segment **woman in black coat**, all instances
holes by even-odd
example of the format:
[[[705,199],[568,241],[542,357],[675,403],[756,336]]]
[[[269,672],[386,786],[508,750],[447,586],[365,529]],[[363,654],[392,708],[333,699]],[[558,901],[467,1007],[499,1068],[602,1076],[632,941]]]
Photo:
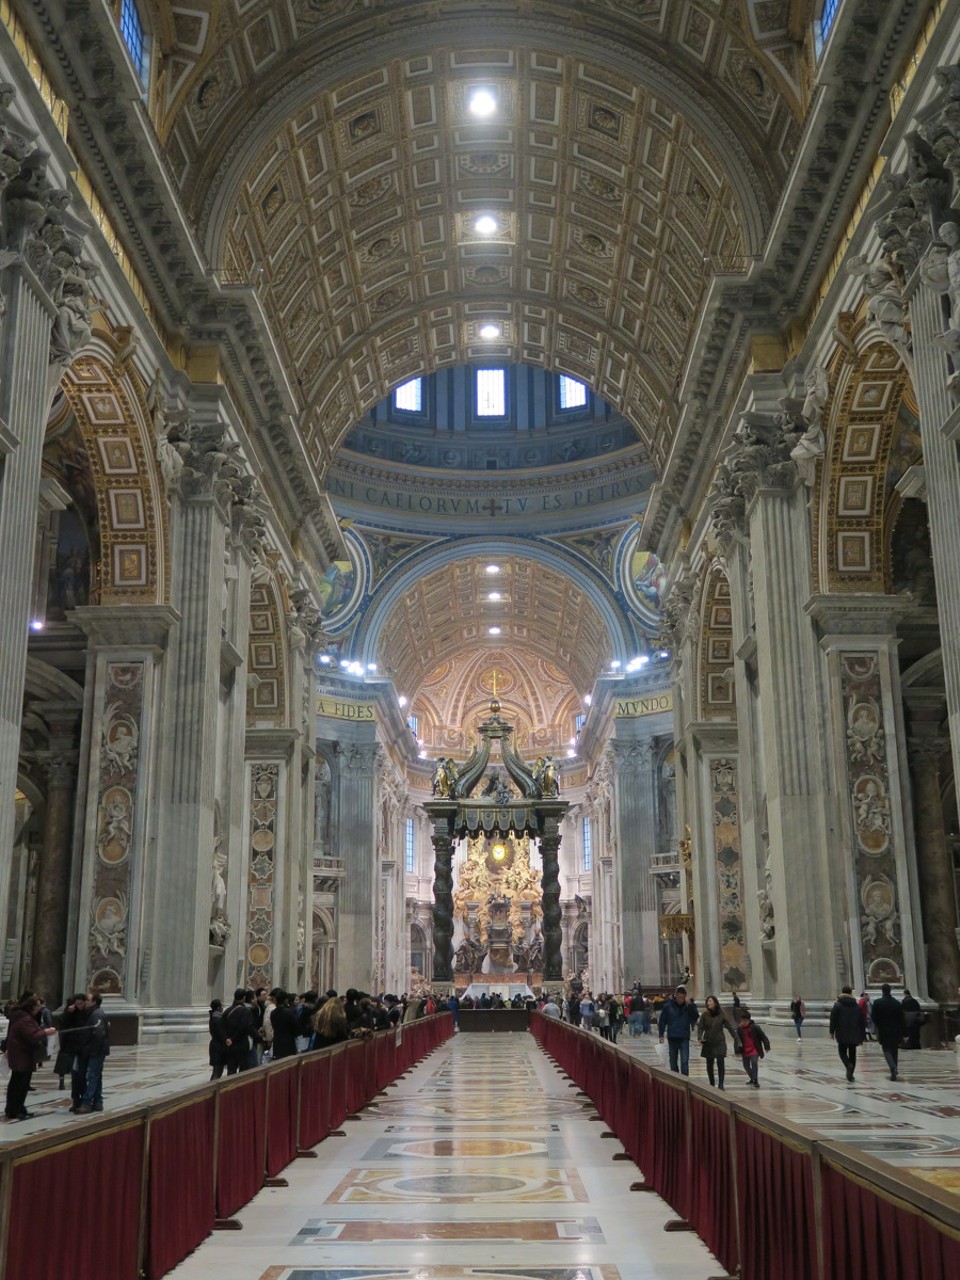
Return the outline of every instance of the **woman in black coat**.
[[[211,1080],[220,1078],[225,1068],[227,1060],[226,1030],[224,1026],[222,1002],[218,999],[211,1000],[208,1024],[210,1037],[209,1050],[209,1063],[211,1067]]]

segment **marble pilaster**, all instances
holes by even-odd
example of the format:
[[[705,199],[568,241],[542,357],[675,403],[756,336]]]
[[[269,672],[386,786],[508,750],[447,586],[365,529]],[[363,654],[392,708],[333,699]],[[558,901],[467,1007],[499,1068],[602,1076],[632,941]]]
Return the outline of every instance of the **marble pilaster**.
[[[183,1027],[192,1029],[202,1017],[209,998],[209,944],[215,834],[215,810],[223,645],[224,551],[229,509],[217,478],[223,431],[213,430],[206,454],[191,454],[192,477],[171,505],[171,556],[173,563],[174,603],[182,618],[172,634],[166,662],[159,738],[163,754],[160,776],[160,814],[151,885],[145,902],[143,955],[144,1001],[148,1007],[145,1034]]]
[[[920,418],[927,510],[936,587],[949,730],[954,776],[960,778],[960,558],[957,554],[957,531],[960,527],[960,414],[955,395],[946,385],[950,375],[947,358],[937,340],[946,324],[940,296],[921,286],[914,291],[910,304],[913,351],[913,376]]]
[[[954,866],[946,836],[941,789],[941,768],[950,748],[949,741],[941,737],[929,736],[909,739],[908,754],[914,785],[913,798],[918,850],[917,859],[920,899],[926,948],[926,970],[929,993],[934,1000],[953,1006],[960,985],[960,951],[958,947],[957,910]]]
[[[47,781],[43,837],[37,876],[36,915],[30,985],[43,995],[50,1008],[57,1008],[64,994],[64,970],[66,954],[74,799],[77,774],[77,755],[74,749],[74,730],[80,709],[71,707],[46,715],[52,730],[50,751],[43,763]]]
[[[68,943],[67,986],[76,989],[92,986],[114,1003],[136,1010],[143,1004],[142,976],[132,962],[141,947],[141,907],[158,817],[154,801],[160,726],[157,704],[158,683],[168,635],[179,619],[175,610],[165,605],[86,606],[73,611],[69,618],[88,636],[84,729],[81,750],[86,776],[85,791],[78,809],[80,828],[75,842],[79,855],[69,886],[78,909],[73,913]]]
[[[41,463],[45,426],[62,364],[52,363],[51,334],[59,313],[56,297],[61,273],[50,269],[47,227],[53,193],[44,180],[42,162],[35,156],[25,159],[33,146],[16,137],[0,122],[0,150],[4,160],[0,191],[6,188],[4,223],[0,237],[0,294],[5,311],[0,329],[0,447],[3,480],[0,507],[0,656],[0,919],[5,918],[14,818],[14,802],[28,638],[31,614]],[[69,244],[79,252],[83,240],[74,236]],[[65,215],[57,208],[55,215],[61,224]]]
[[[885,982],[923,992],[926,986],[920,943],[913,922],[918,919],[916,861],[907,770],[896,627],[907,607],[903,600],[865,593],[813,597],[806,609],[821,630],[820,648],[826,654],[834,748],[841,793],[837,864],[842,866],[844,881],[835,888],[845,899],[855,985],[876,987]]]
[[[361,743],[338,742],[337,749],[339,791],[337,852],[343,862],[343,877],[339,884],[336,971],[336,988],[342,990],[351,986],[363,990],[373,990],[374,962],[374,910],[378,897],[376,764],[382,748],[374,740]]]
[[[652,984],[659,980],[659,939],[657,890],[652,868],[658,842],[658,812],[656,796],[656,757],[652,735],[641,739],[612,739],[608,748],[614,763],[613,781],[618,855],[615,872],[619,879],[621,958],[624,976],[629,980]]]
[[[785,997],[798,990],[812,997],[826,997],[836,986],[834,913],[831,904],[838,889],[836,868],[830,856],[834,835],[828,822],[825,730],[819,659],[812,626],[803,613],[810,582],[810,535],[805,492],[787,475],[781,485],[760,484],[747,511],[752,559],[756,624],[759,737],[763,752],[756,757],[757,787],[765,797],[769,852],[764,860],[764,885],[776,924],[776,949],[767,966],[773,995]]]
[[[285,909],[291,895],[290,882],[299,883],[300,851],[292,836],[290,789],[300,772],[296,749],[300,735],[297,729],[249,729],[246,736],[246,832],[244,856],[238,873],[245,888],[241,910],[243,940],[241,962],[244,985],[252,988],[290,985],[295,963],[297,940],[295,912]]]

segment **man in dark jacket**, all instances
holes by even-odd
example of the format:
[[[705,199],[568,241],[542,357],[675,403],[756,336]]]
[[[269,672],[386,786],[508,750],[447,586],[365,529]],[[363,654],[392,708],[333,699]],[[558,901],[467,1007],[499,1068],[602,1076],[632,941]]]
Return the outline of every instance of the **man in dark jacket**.
[[[905,989],[902,1007],[905,1019],[906,1049],[920,1049],[920,1031],[923,1017],[921,1005],[908,989]]]
[[[670,1070],[689,1076],[689,1048],[691,1028],[697,1024],[699,1015],[695,1002],[688,1000],[686,988],[681,985],[676,988],[674,995],[665,1001],[661,1010],[658,1021],[659,1041],[663,1044],[665,1036],[668,1046]]]
[[[89,993],[87,997],[87,1016],[84,1028],[88,1036],[80,1051],[80,1068],[85,1080],[83,1095],[80,1105],[75,1108],[74,1113],[80,1115],[103,1110],[102,1078],[105,1058],[110,1052],[108,1023],[101,1006],[102,998],[98,993]]]
[[[885,983],[882,987],[882,996],[872,1002],[872,1015],[877,1037],[890,1073],[891,1080],[898,1080],[898,1052],[905,1028],[905,1017],[901,1003],[891,995],[891,986]]]
[[[843,986],[841,995],[831,1010],[829,1026],[830,1035],[836,1042],[839,1056],[845,1067],[848,1082],[853,1083],[857,1057],[857,1047],[864,1041],[865,1031],[861,1011],[850,986]]]

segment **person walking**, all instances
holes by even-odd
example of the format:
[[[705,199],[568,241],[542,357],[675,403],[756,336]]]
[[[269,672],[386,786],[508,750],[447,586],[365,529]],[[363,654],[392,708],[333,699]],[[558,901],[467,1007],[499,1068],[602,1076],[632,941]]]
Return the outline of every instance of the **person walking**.
[[[920,1050],[920,1033],[923,1017],[921,1006],[909,989],[905,989],[902,1007],[905,1018],[905,1043],[903,1047],[910,1050]]]
[[[673,995],[664,1002],[658,1021],[659,1042],[663,1044],[665,1037],[668,1046],[670,1070],[688,1076],[689,1072],[689,1048],[691,1028],[698,1022],[699,1015],[695,1002],[688,1000],[686,989],[683,985],[678,985]]]
[[[905,1017],[901,1002],[892,996],[890,984],[884,983],[881,988],[882,996],[873,1001],[872,1016],[877,1038],[890,1073],[890,1079],[894,1081],[899,1079],[898,1068],[898,1053],[905,1029]]]
[[[806,1016],[806,1009],[804,1001],[800,995],[796,994],[790,1006],[790,1012],[797,1034],[797,1042],[800,1043],[802,1039],[802,1033],[801,1028]]]
[[[709,1082],[711,1086],[717,1085],[720,1090],[724,1090],[726,1046],[726,1034],[735,1040],[735,1030],[722,1010],[717,997],[711,994],[706,999],[703,1013],[700,1017],[697,1028],[698,1040],[701,1047],[701,1055],[705,1060]]]
[[[748,1085],[759,1089],[758,1070],[759,1062],[771,1048],[769,1039],[761,1028],[752,1018],[748,1008],[740,1006],[738,1015],[739,1019],[737,1032],[738,1040],[734,1050],[740,1054],[745,1071],[748,1077]]]
[[[608,1038],[612,1043],[616,1043],[620,1028],[621,1014],[619,1004],[615,996],[611,994],[608,998],[607,1003],[608,1025]]]
[[[853,1083],[857,1057],[857,1047],[864,1041],[865,1029],[862,1014],[857,1001],[853,996],[851,986],[844,986],[840,996],[831,1010],[829,1028],[831,1038],[835,1040],[840,1058],[844,1065],[848,1083]]]

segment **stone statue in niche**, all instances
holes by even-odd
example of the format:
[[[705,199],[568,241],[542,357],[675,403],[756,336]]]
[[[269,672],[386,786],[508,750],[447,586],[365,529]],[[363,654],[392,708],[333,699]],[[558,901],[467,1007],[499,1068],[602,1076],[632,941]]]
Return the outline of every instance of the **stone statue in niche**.
[[[763,941],[774,941],[776,931],[775,916],[771,895],[772,881],[772,874],[770,862],[770,855],[768,854],[764,870],[764,887],[757,892],[761,937]]]
[[[325,760],[320,760],[317,765],[315,776],[315,821],[314,842],[315,848],[323,854],[328,854],[330,841],[330,809],[332,782],[330,764]]]
[[[672,847],[676,835],[676,770],[674,761],[668,757],[663,761],[660,772],[660,833],[663,846]]]
[[[214,844],[212,870],[211,899],[211,914],[209,928],[210,945],[223,946],[230,934],[231,928],[226,913],[227,888],[225,878],[227,857],[223,847],[223,838],[219,802],[216,802],[214,813]]]

